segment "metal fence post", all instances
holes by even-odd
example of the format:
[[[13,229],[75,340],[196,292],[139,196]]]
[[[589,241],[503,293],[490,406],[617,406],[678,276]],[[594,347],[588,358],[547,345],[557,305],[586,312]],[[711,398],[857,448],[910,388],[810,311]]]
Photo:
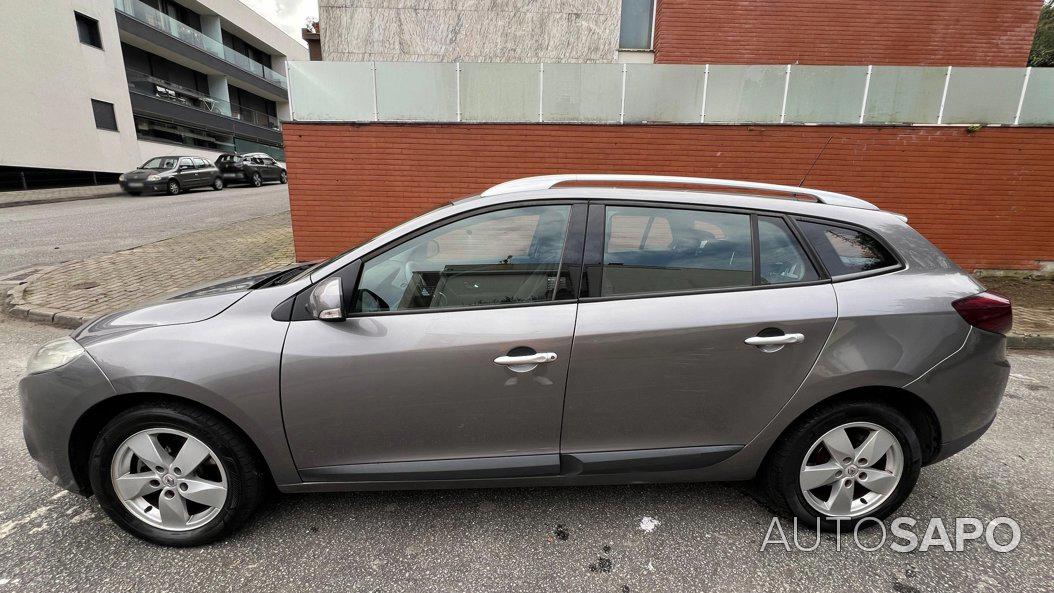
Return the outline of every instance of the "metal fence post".
[[[945,78],[937,121],[938,126],[943,124],[943,117],[949,85],[951,72],[952,72],[952,66],[948,66],[945,74]]]
[[[1019,125],[1020,117],[1025,97],[1029,82],[1032,66],[1026,67],[1026,68],[1018,103],[1013,122],[1013,125]]]
[[[858,123],[863,125],[864,121],[866,108],[873,66],[868,64],[865,81],[865,85]]]
[[[706,105],[708,86],[708,82],[710,69],[710,65],[706,63],[704,70],[704,76],[702,96],[702,101],[700,113],[700,123],[705,123]]]
[[[785,76],[785,82],[783,92],[781,109],[780,122],[781,124],[785,123],[787,101],[791,71],[791,66],[789,63],[786,67]]]
[[[625,116],[626,93],[627,81],[627,65],[624,63],[622,67],[621,94],[619,123],[623,125]]]

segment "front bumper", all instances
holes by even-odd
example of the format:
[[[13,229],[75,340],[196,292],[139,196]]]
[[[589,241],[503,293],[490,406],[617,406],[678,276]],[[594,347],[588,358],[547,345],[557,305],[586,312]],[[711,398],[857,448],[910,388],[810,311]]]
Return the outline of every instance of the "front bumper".
[[[136,180],[123,180],[118,183],[124,192],[131,193],[147,193],[164,192],[167,188],[167,181],[151,182]]]
[[[71,451],[71,437],[77,421],[94,404],[115,394],[114,390],[103,373],[86,353],[67,364],[54,370],[23,377],[19,384],[19,388],[23,419],[23,433],[29,453],[36,463],[39,471],[49,480],[65,489],[81,494],[86,494],[88,485],[78,482],[71,457],[87,456],[87,451]]]

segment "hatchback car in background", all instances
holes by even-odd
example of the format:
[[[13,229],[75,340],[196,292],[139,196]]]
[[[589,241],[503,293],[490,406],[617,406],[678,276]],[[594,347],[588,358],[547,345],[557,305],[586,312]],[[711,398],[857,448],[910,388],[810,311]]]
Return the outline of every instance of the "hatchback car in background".
[[[147,193],[167,193],[174,196],[185,190],[202,187],[210,187],[214,190],[222,190],[225,184],[219,170],[213,164],[202,158],[193,156],[161,156],[150,159],[136,170],[119,175],[119,185],[127,194],[136,195]]]
[[[896,214],[850,196],[819,190],[747,182],[659,176],[563,175],[514,180],[424,214],[326,262],[206,287],[138,309],[107,315],[36,352],[20,385],[25,439],[41,473],[63,488],[95,497],[121,528],[155,543],[183,546],[213,541],[245,522],[271,485],[284,492],[756,479],[776,510],[825,527],[891,515],[909,495],[923,466],[945,459],[977,440],[994,420],[1009,374],[1004,335],[1012,325],[1010,301],[988,292]]]
[[[218,157],[215,164],[221,172],[224,179],[228,184],[235,183],[244,183],[257,187],[268,181],[277,181],[283,184],[287,183],[287,171],[272,157],[264,153],[248,153],[239,155],[235,153],[224,153]]]

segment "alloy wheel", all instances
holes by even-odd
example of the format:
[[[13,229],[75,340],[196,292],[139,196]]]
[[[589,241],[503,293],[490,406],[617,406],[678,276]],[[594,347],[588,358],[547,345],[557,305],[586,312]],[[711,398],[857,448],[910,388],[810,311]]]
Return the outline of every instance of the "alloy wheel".
[[[178,194],[180,190],[180,187],[177,181],[173,180],[168,183],[167,189],[169,194],[174,195]]]
[[[261,176],[257,173],[254,173],[252,177],[252,185],[256,187],[260,187],[262,184],[262,180]]]
[[[905,466],[903,450],[897,438],[887,429],[869,422],[853,422],[838,426],[824,434],[811,446],[802,463],[799,474],[799,486],[806,502],[815,510],[824,515],[835,517],[857,517],[870,513],[891,497],[903,475]]]
[[[210,522],[220,513],[227,499],[228,489],[227,474],[222,463],[213,450],[197,438],[185,432],[170,428],[156,428],[140,431],[130,436],[117,448],[111,463],[111,480],[115,493],[126,509],[138,519],[154,527],[168,531],[186,531],[198,528]]]

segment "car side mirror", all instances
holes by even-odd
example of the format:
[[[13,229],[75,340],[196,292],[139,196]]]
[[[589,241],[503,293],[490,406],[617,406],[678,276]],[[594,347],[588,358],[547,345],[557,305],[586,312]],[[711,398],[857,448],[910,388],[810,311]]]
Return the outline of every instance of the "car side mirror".
[[[308,311],[313,318],[324,321],[342,321],[346,318],[343,306],[343,297],[340,277],[332,277],[321,282],[313,288],[310,294],[307,306]]]

